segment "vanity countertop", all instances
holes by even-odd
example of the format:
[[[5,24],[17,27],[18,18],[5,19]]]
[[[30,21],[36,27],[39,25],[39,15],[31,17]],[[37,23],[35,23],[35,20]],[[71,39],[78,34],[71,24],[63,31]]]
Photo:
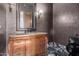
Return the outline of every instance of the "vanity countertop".
[[[48,34],[45,32],[30,32],[32,33],[20,34],[16,34],[10,35],[10,37],[14,37],[25,36],[37,35],[38,35],[42,34],[40,35],[44,34]]]

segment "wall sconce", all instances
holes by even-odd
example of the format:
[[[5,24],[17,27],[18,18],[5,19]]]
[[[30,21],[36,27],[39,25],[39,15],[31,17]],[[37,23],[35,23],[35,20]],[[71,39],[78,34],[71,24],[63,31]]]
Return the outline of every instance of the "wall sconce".
[[[9,5],[9,12],[12,12],[12,6],[16,6],[15,3],[8,3]]]
[[[11,2],[10,4],[9,2],[9,12],[12,12]]]
[[[40,19],[41,15],[43,14],[43,10],[37,10],[36,13],[37,18]]]

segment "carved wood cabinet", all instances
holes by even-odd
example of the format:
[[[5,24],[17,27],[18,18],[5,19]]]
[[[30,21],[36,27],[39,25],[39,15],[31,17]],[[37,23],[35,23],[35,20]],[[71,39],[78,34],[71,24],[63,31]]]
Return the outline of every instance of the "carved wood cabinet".
[[[47,55],[47,45],[48,41],[47,34],[37,34],[35,35],[13,35],[9,37],[8,48],[8,54],[11,56],[42,56]]]

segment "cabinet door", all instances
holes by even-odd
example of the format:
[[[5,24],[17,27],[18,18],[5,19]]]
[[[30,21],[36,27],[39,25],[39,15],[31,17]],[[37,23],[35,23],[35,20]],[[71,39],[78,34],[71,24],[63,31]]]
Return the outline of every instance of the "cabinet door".
[[[23,39],[19,40],[14,40],[13,49],[13,55],[16,56],[25,56],[26,52],[25,51],[25,40],[21,40]]]
[[[30,39],[26,40],[26,55],[29,56],[34,56],[35,54],[35,44],[34,46],[35,43],[33,38],[28,38]]]
[[[35,41],[36,43],[35,42],[36,50],[35,48],[36,54],[37,55],[41,56],[42,55],[46,55],[47,53],[47,41],[46,36],[37,36]]]
[[[12,56],[13,52],[12,54],[13,48],[13,40],[10,40],[8,46],[8,55]]]

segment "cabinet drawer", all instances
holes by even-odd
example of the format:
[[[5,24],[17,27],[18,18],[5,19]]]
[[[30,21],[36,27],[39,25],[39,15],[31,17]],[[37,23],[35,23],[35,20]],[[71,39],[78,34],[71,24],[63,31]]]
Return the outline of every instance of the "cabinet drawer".
[[[22,37],[16,37],[16,40],[27,40],[31,37],[25,36],[27,37],[24,36]]]
[[[25,40],[15,40],[13,46],[13,55],[25,55]]]
[[[15,48],[14,46],[13,55],[25,55],[26,54],[25,51],[25,47],[20,47],[16,49]]]
[[[13,43],[14,46],[18,45],[22,45],[25,44],[25,40],[14,40],[14,45]]]
[[[13,50],[16,51],[25,50],[25,45],[16,45],[18,46],[14,46]]]

